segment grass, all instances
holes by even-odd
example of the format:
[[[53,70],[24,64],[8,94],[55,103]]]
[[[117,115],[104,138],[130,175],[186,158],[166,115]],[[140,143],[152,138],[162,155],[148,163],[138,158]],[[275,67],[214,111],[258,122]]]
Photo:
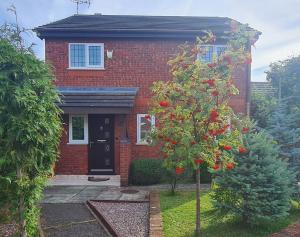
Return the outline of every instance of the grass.
[[[215,214],[211,201],[209,192],[204,192],[201,197],[201,219],[202,237],[265,237],[284,228],[290,224],[300,219],[300,208],[294,207],[291,211],[290,216],[284,219],[263,226],[251,227],[244,226],[237,222],[232,218],[219,218]],[[171,196],[169,192],[160,192],[160,199],[163,221],[164,237],[190,237],[194,236],[195,220],[195,192],[177,192],[176,196]]]

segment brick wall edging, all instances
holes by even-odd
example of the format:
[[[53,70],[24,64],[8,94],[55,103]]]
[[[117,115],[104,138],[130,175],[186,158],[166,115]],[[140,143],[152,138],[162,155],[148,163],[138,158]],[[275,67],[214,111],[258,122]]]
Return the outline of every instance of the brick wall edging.
[[[107,234],[111,235],[110,231],[107,228],[101,220],[97,214],[97,213],[94,208],[89,202],[88,200],[85,204],[85,206],[89,211],[95,218],[100,226],[105,230]]]
[[[163,232],[162,219],[160,207],[160,199],[159,192],[155,191],[152,191],[150,194],[150,210],[149,233],[149,237],[163,237]]]
[[[117,233],[114,228],[110,225],[109,221],[107,221],[107,220],[94,206],[91,202],[92,201],[87,201],[86,204],[92,211],[97,217],[97,218],[99,221],[105,228],[112,237],[119,237]]]

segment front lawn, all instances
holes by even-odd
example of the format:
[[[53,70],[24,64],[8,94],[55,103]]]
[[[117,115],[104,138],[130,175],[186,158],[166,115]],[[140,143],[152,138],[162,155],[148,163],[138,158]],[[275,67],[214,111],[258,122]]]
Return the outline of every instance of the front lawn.
[[[293,208],[289,217],[271,224],[258,227],[247,227],[235,222],[233,218],[222,219],[217,217],[214,212],[209,193],[210,192],[202,193],[201,202],[201,224],[203,236],[212,237],[265,237],[272,233],[276,232],[294,222],[298,219],[300,219],[300,208]],[[163,221],[164,237],[190,237],[194,236],[195,218],[195,192],[177,192],[176,196],[172,196],[167,192],[160,192],[160,199]]]

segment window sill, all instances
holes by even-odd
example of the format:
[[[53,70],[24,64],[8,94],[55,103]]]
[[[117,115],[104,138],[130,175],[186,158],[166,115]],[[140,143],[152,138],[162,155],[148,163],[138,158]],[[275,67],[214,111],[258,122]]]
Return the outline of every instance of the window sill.
[[[67,145],[88,145],[88,143],[86,142],[68,142]]]
[[[137,143],[134,145],[142,146],[142,145],[146,146],[150,146],[150,144],[148,143],[143,143],[139,142],[141,143]]]
[[[89,67],[83,68],[72,68],[68,67],[67,70],[105,70],[105,68],[103,67],[95,68],[97,67],[93,68]]]

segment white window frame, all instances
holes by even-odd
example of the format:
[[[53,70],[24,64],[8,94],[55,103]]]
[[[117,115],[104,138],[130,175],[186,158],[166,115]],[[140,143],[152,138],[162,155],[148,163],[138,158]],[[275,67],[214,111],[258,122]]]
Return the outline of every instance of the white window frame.
[[[204,44],[203,45],[199,45],[199,47],[213,47],[213,55],[219,56],[217,54],[217,49],[221,47],[226,49],[227,47],[227,45],[217,44],[218,45]],[[201,60],[200,55],[199,53],[197,56],[198,61],[199,60]],[[211,63],[212,61],[208,62],[206,63]],[[213,58],[212,59],[213,61]]]
[[[69,43],[68,50],[69,64],[69,68],[67,69],[83,70],[81,69],[88,70],[104,70],[104,43]],[[86,65],[83,67],[72,67],[71,64],[71,45],[85,45],[85,61]],[[99,46],[101,47],[100,54],[101,64],[99,65],[89,65],[89,46]]]
[[[150,144],[146,141],[141,139],[141,118],[143,118],[149,114],[137,114],[137,141],[136,145],[148,145]],[[151,127],[154,127],[155,125],[155,116],[151,116]]]
[[[77,114],[70,114],[69,117],[69,143],[67,144],[88,144],[88,117],[87,115]],[[83,117],[84,119],[84,139],[82,140],[73,140],[73,135],[72,122],[72,118],[75,117]]]

